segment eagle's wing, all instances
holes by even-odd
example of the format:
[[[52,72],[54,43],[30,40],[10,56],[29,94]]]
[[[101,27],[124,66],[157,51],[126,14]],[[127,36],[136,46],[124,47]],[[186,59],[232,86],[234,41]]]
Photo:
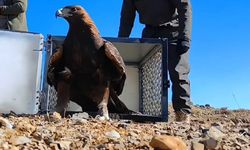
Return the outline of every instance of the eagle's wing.
[[[116,48],[111,42],[105,40],[104,45],[105,54],[107,57],[112,63],[116,69],[116,70],[119,75],[119,77],[113,80],[112,81],[111,83],[113,87],[116,92],[117,95],[120,95],[122,93],[124,85],[126,79],[125,64],[119,52]]]
[[[56,86],[56,75],[58,71],[58,66],[59,68],[62,58],[63,48],[61,47],[57,47],[55,51],[56,51],[50,58],[49,60],[47,74],[47,80],[48,84],[52,86],[52,85]]]

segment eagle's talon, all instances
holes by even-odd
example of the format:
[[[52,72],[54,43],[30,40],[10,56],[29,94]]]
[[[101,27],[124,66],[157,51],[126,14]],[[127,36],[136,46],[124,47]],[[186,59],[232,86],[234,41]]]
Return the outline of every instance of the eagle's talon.
[[[60,71],[58,74],[63,77],[63,79],[69,80],[71,78],[72,74],[69,68],[68,67],[64,67],[64,70]]]
[[[96,115],[95,119],[102,121],[107,120],[107,121],[111,120],[109,117],[109,115],[102,115],[104,116],[100,115]]]

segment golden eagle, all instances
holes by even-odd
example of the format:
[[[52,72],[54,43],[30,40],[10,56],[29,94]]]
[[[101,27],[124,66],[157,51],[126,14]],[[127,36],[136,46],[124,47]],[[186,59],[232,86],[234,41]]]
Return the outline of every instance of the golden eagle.
[[[47,80],[50,85],[56,87],[58,100],[57,99],[56,111],[63,112],[67,106],[70,99],[80,105],[84,111],[97,111],[100,116],[105,119],[109,119],[108,111],[114,113],[132,113],[118,97],[122,93],[126,77],[125,70],[125,65],[118,51],[112,43],[106,40],[101,37],[97,28],[87,12],[80,6],[66,6],[56,12],[56,16],[64,18],[69,24],[69,29],[66,37],[63,43],[62,47],[57,48],[57,50],[50,59],[47,75]]]

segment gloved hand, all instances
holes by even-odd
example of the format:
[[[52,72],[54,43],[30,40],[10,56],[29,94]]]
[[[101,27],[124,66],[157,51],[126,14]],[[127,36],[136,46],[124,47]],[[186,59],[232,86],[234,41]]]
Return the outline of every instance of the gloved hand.
[[[187,52],[190,47],[190,42],[186,40],[180,39],[178,39],[177,44],[177,50],[180,55],[186,52]]]

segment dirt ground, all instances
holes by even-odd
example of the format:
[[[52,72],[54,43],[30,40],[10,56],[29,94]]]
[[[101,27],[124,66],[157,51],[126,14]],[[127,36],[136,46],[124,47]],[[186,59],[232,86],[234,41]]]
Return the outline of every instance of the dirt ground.
[[[109,150],[118,149],[153,149],[149,144],[153,137],[159,135],[168,135],[181,138],[189,149],[200,150],[194,147],[194,143],[200,143],[207,149],[212,146],[210,142],[212,138],[216,144],[215,147],[209,149],[235,149],[250,150],[250,110],[229,110],[225,108],[217,109],[207,106],[193,106],[193,111],[190,124],[179,123],[174,121],[174,115],[172,107],[169,106],[169,122],[147,123],[138,123],[128,120],[121,120],[101,121],[88,116],[86,113],[75,115],[70,117],[62,118],[57,114],[51,115],[42,115],[21,117],[13,115],[4,116],[0,117],[0,149],[9,149],[16,150],[20,149],[24,150],[33,149],[45,150],[70,149],[111,149]],[[209,134],[211,130],[215,131],[215,137],[210,136]]]

